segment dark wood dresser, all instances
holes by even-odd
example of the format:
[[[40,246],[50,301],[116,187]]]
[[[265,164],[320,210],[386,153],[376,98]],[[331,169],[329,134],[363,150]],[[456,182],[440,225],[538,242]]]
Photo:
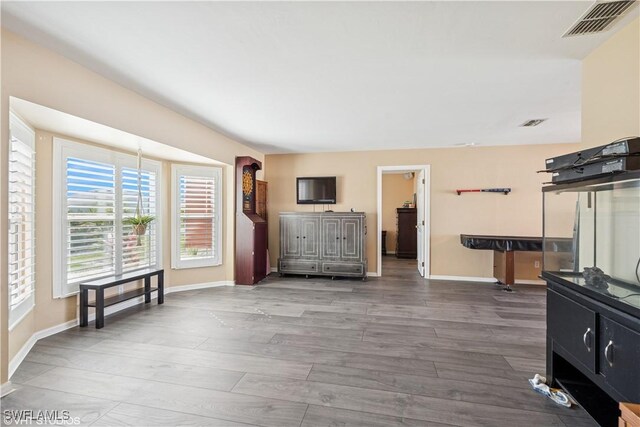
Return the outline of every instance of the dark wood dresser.
[[[417,223],[417,212],[416,208],[397,208],[397,232],[396,253],[396,257],[401,258],[417,259],[417,231],[416,227]]]

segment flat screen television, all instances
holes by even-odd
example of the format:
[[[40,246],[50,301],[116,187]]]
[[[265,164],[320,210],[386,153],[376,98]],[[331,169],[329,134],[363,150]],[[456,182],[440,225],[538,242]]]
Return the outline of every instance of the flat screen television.
[[[298,177],[296,186],[297,192],[297,204],[336,204],[336,177]]]

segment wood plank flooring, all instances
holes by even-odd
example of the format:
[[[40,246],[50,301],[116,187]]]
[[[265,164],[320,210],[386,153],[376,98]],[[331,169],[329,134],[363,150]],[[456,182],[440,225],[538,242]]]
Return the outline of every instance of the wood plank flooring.
[[[414,269],[415,262],[383,257],[383,277],[360,280],[269,276],[260,286],[204,289],[167,295],[164,305],[138,306],[107,318],[105,329],[75,328],[39,341],[10,380],[18,389],[2,399],[2,409],[67,410],[84,425],[105,426],[120,425],[143,426],[173,425],[294,427],[337,426],[383,427],[390,426],[594,426],[583,410],[561,408],[530,389],[526,379],[544,371],[545,325],[545,287],[517,286],[514,294],[506,294],[492,284],[422,280]]]

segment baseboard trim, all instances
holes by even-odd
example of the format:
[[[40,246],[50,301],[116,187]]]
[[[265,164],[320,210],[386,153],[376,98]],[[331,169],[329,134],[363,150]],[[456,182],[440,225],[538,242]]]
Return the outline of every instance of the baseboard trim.
[[[24,360],[37,341],[63,331],[74,327],[78,325],[79,319],[77,318],[58,325],[36,332],[31,336],[9,363],[8,372],[9,379],[14,374],[17,369]],[[216,282],[212,282],[188,285],[165,287],[165,295],[185,291],[225,286],[235,286],[234,281],[220,281]],[[143,303],[145,297],[141,297],[123,302],[105,309],[105,316],[112,314]],[[91,313],[88,318],[89,322],[95,321],[95,313]],[[152,294],[152,299],[157,299],[157,291]]]
[[[463,276],[437,275],[430,275],[429,279],[436,280],[456,281],[475,282],[482,282],[495,283],[498,281],[494,278],[481,277]]]
[[[9,380],[7,382],[1,385],[0,386],[0,398],[2,398],[16,390],[16,389]]]
[[[542,280],[515,280],[515,284],[534,285],[546,285],[546,282]]]
[[[438,275],[432,275],[428,278],[435,280],[459,281],[480,282],[496,283],[499,281],[495,278],[478,277],[466,276],[460,276]],[[515,280],[515,284],[532,285],[543,285],[546,283],[541,280],[519,280]]]
[[[34,333],[25,343],[11,360],[10,360],[8,368],[8,377],[11,378],[17,369],[26,357],[37,341]]]
[[[74,319],[34,333],[25,343],[15,356],[10,360],[8,368],[8,373],[9,379],[13,375],[19,366],[23,361],[36,343],[39,340],[63,331],[71,328],[77,325],[79,320]]]
[[[270,272],[275,273],[279,272],[278,271],[278,268],[276,267],[271,267],[270,270]]]
[[[218,281],[216,282],[209,282],[197,284],[187,285],[173,286],[165,288],[165,295],[172,293],[186,291],[203,289],[210,288],[226,286],[235,286],[235,281]]]

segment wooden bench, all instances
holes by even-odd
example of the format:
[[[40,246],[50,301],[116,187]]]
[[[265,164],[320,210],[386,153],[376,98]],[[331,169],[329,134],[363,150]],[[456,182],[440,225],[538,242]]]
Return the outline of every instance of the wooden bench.
[[[88,324],[88,311],[89,307],[95,307],[96,315],[96,319],[95,324],[97,329],[104,328],[104,308],[145,295],[145,303],[151,303],[151,293],[157,291],[158,304],[163,304],[164,300],[164,269],[146,269],[85,282],[79,285],[80,293],[80,326],[85,328]],[[121,294],[106,298],[104,296],[104,290],[113,287],[138,280],[144,280],[144,287],[125,292]],[[94,290],[95,294],[95,301],[90,303],[88,298],[89,290]],[[157,287],[151,287],[151,278],[157,275]]]

